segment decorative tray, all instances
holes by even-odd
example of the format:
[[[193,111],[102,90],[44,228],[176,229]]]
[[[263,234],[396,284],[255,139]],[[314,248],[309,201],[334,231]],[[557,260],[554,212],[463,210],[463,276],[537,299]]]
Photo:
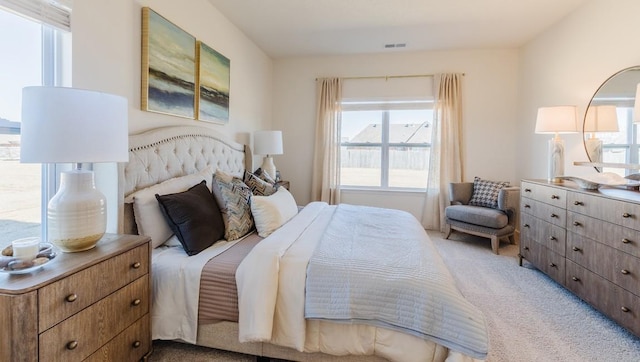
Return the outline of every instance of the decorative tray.
[[[41,268],[55,258],[56,254],[52,244],[48,243],[40,243],[39,248],[39,252],[34,260],[22,260],[13,256],[13,250],[11,246],[9,246],[2,250],[0,257],[0,273],[13,274],[24,274],[33,272]]]
[[[637,188],[640,186],[640,182],[636,179],[626,178],[613,173],[604,172],[596,175],[582,177],[568,176],[559,177],[562,179],[574,181],[581,188],[591,190],[595,190],[602,186],[630,188]]]

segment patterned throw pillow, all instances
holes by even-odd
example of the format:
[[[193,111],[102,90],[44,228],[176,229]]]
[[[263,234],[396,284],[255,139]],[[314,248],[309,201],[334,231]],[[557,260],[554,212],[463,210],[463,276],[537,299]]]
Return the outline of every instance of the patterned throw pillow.
[[[498,198],[500,190],[504,187],[508,187],[510,182],[494,181],[484,180],[476,176],[474,179],[473,193],[469,205],[497,208],[498,204]]]
[[[260,178],[251,172],[245,171],[244,178],[244,182],[252,191],[253,195],[262,196],[269,196],[275,193],[277,189],[273,184],[266,181]]]
[[[252,216],[250,207],[251,189],[240,179],[219,170],[214,174],[213,181],[213,193],[215,198],[222,213],[223,219],[225,226],[225,240],[232,241],[238,239],[249,233],[254,227],[254,221]]]
[[[266,172],[260,168],[259,168],[253,173],[257,176],[264,181],[265,181],[273,185],[277,184],[276,183],[275,178],[270,175]]]

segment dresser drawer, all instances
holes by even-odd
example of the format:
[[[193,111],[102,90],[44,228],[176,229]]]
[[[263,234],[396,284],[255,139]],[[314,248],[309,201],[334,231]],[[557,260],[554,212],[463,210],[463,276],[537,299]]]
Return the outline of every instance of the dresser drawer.
[[[534,216],[549,223],[565,228],[566,226],[566,210],[562,208],[527,198],[522,198],[521,209],[523,215],[526,214]]]
[[[567,212],[567,230],[573,233],[588,237],[599,242],[634,256],[640,258],[640,231],[624,227],[608,222],[603,221],[575,212]]]
[[[571,211],[629,228],[640,231],[640,204],[632,203],[579,192],[568,192],[567,196],[568,200],[567,205],[567,210]]]
[[[573,262],[568,260],[566,264],[566,287],[579,297],[603,312],[621,325],[637,335],[640,335],[640,298]]]
[[[40,335],[39,344],[39,354],[40,360],[53,361],[81,361],[89,356],[114,337],[143,316],[149,312],[149,276],[145,275],[130,284],[69,318],[50,329]]]
[[[525,239],[524,244],[521,248],[521,255],[540,270],[549,276],[557,282],[564,285],[565,277],[565,257],[562,256],[554,252],[542,245],[529,239]]]
[[[623,288],[635,294],[640,295],[640,259],[598,242],[580,235],[569,233],[567,243],[567,257],[578,264],[610,281]]]
[[[565,253],[566,229],[537,218],[528,214],[521,214],[521,237],[524,234],[532,240],[537,242],[557,253],[564,257]]]
[[[140,361],[151,347],[151,338],[149,326],[150,326],[148,313],[134,324],[121,333],[108,343],[90,356],[84,362],[108,362],[117,361],[121,362],[130,361]]]
[[[562,208],[566,208],[566,203],[567,191],[563,189],[547,186],[526,182],[521,182],[521,195],[524,197],[533,199]]]
[[[65,319],[117,290],[125,285],[147,273],[149,266],[149,252],[148,245],[144,244],[123,254],[118,255],[42,288],[38,292],[39,308],[39,331],[43,332]]]

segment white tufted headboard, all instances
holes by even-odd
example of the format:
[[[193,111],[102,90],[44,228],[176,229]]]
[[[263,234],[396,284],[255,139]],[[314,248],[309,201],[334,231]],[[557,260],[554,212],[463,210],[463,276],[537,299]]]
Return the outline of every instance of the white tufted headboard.
[[[129,161],[120,170],[120,183],[124,198],[136,191],[162,182],[169,179],[198,172],[211,164],[215,168],[241,177],[246,168],[251,169],[252,161],[251,152],[248,146],[228,140],[225,136],[209,128],[190,126],[173,126],[153,129],[129,137]],[[135,223],[133,219],[133,212],[130,204],[124,204],[123,233],[135,233]]]

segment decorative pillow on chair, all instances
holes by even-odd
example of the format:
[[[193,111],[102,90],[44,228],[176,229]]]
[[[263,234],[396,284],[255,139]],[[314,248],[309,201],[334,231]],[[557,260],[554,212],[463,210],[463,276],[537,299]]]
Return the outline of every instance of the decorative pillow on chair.
[[[195,255],[224,237],[224,224],[221,212],[204,180],[199,184],[195,185],[186,191],[178,193],[163,195],[156,194],[155,196],[170,227],[177,237],[188,255]]]
[[[244,182],[252,191],[253,195],[264,196],[269,196],[275,193],[277,189],[273,184],[266,181],[260,178],[256,175],[245,170],[244,178]]]
[[[232,241],[238,239],[249,233],[254,227],[254,221],[251,214],[250,204],[250,199],[252,195],[251,189],[240,179],[224,172],[217,170],[213,177],[213,194],[222,213],[223,219],[225,226],[225,240]]]
[[[480,206],[492,208],[497,208],[498,204],[498,198],[500,190],[504,187],[508,187],[510,182],[494,181],[484,180],[476,176],[474,179],[473,191],[472,196],[469,202],[469,205]]]

